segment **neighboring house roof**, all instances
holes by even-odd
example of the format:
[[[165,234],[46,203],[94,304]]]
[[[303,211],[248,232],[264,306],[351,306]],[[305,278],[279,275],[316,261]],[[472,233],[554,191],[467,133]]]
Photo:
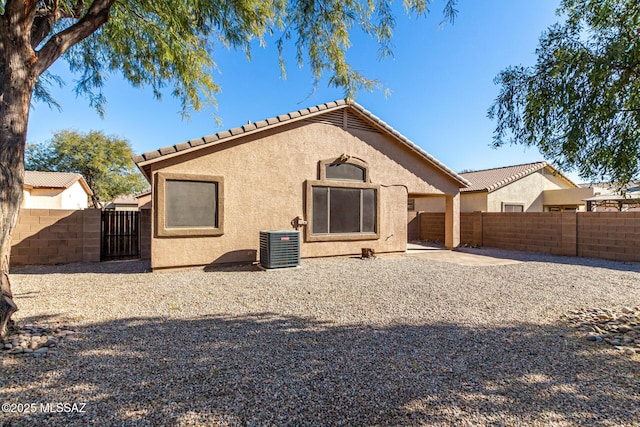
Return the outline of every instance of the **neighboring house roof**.
[[[460,175],[471,183],[469,187],[461,189],[461,192],[478,192],[483,191],[488,192],[492,192],[522,178],[545,168],[554,174],[562,178],[575,188],[577,185],[548,163],[544,161],[539,162],[516,165],[461,173]]]
[[[632,201],[636,201],[640,200],[640,186],[635,185],[633,186],[628,186],[625,190],[624,194],[619,193],[613,193],[596,195],[589,198],[583,200],[595,202],[600,201],[614,201],[619,202]]]
[[[41,188],[66,189],[75,183],[79,181],[81,185],[89,196],[94,194],[89,187],[85,179],[79,173],[55,172],[29,171],[25,171],[24,180],[23,185],[28,188]]]
[[[133,195],[134,194],[130,194],[128,195],[123,195],[119,196],[112,201],[111,203],[116,204],[120,204],[137,205],[137,196]]]
[[[149,179],[148,172],[144,167],[152,163],[206,147],[211,145],[224,143],[245,135],[252,134],[283,125],[344,109],[350,108],[368,121],[365,126],[373,125],[374,129],[378,129],[392,136],[440,170],[463,186],[470,185],[465,179],[455,172],[447,167],[399,132],[360,105],[353,101],[343,99],[292,112],[263,120],[232,129],[156,150],[133,156],[133,160],[145,176]]]

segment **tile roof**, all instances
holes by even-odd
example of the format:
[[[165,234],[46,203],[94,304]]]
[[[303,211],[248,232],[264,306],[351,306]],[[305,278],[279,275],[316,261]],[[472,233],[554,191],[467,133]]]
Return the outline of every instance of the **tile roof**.
[[[57,172],[25,171],[24,180],[23,185],[35,188],[59,188],[64,189],[68,188],[76,182],[80,181],[85,190],[89,195],[93,194],[85,180],[81,175],[77,173]]]
[[[550,168],[557,174],[567,181],[575,186],[575,184],[561,173],[546,162],[538,162],[511,166],[468,172],[459,174],[470,182],[471,186],[461,189],[461,192],[485,191],[490,192],[494,191],[526,176],[545,168]]]
[[[126,204],[137,205],[137,196],[132,194],[128,194],[126,195],[121,195],[115,198],[111,203],[118,204]]]
[[[166,156],[174,156],[183,151],[191,151],[202,148],[208,144],[216,144],[228,141],[242,135],[258,132],[302,119],[309,118],[331,111],[347,108],[352,108],[375,124],[379,128],[397,139],[452,178],[465,186],[469,184],[463,177],[443,164],[382,120],[352,100],[341,99],[281,115],[227,130],[160,149],[133,156],[133,160],[145,176],[144,166],[150,163],[161,160]]]

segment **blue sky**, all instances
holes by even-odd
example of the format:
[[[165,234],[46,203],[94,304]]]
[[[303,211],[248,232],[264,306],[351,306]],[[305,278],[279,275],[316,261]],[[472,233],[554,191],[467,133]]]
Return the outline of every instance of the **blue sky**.
[[[356,34],[347,58],[369,77],[378,79],[390,93],[386,98],[384,91],[360,92],[355,100],[455,171],[490,168],[544,160],[537,150],[518,146],[491,149],[494,124],[485,114],[499,91],[493,80],[500,71],[510,65],[534,64],[535,50],[542,31],[559,19],[555,14],[559,0],[460,0],[458,16],[454,24],[438,25],[442,19],[441,2],[436,2],[429,17],[418,19],[399,14],[394,39],[394,57],[378,61],[375,43]],[[168,95],[158,102],[149,90],[135,89],[116,75],[112,76],[104,89],[107,100],[105,119],[100,118],[85,98],[77,98],[73,92],[73,76],[69,74],[67,64],[59,60],[51,70],[67,81],[66,87],[52,92],[63,108],[62,112],[36,103],[30,114],[28,143],[45,142],[55,130],[74,129],[81,131],[100,130],[128,139],[137,154],[255,121],[341,98],[344,91],[320,85],[314,92],[312,75],[307,67],[299,68],[293,59],[288,62],[286,80],[280,76],[275,45],[255,48],[251,62],[247,62],[244,53],[219,47],[213,55],[220,72],[216,77],[223,90],[217,97],[218,105],[193,114],[188,122],[181,118],[179,102]],[[218,126],[213,116],[219,117],[223,123]],[[288,45],[291,55],[295,47]]]

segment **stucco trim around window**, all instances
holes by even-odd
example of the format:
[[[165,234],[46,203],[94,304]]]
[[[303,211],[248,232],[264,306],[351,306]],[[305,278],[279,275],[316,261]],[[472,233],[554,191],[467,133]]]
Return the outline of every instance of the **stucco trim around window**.
[[[502,202],[501,211],[504,212],[524,212],[524,203],[518,202]]]
[[[305,184],[306,188],[305,206],[307,222],[305,230],[305,240],[309,242],[332,241],[355,241],[378,240],[380,236],[380,186],[372,184],[347,181],[333,181],[327,180],[323,181],[307,180]],[[367,213],[367,215],[375,215],[373,226],[373,231],[345,232],[331,233],[328,229],[326,233],[314,232],[314,195],[313,188],[346,189],[353,189],[372,190],[375,197],[375,206],[372,212]],[[359,226],[362,231],[363,225],[362,212]],[[331,215],[329,206],[327,215]],[[365,208],[361,205],[361,212]]]
[[[333,180],[353,182],[358,182],[360,181],[365,183],[370,181],[369,172],[369,167],[366,162],[360,160],[353,157],[347,156],[345,154],[345,160],[340,157],[332,159],[321,160],[319,163],[319,180],[323,181],[328,180],[334,181]],[[327,177],[327,167],[333,165],[340,165],[342,164],[346,164],[355,166],[362,170],[363,176],[362,180],[352,180],[338,179]]]
[[[156,236],[162,237],[221,236],[224,232],[224,178],[219,176],[157,172],[156,177],[156,204],[155,208],[156,216]],[[212,216],[200,224],[173,225],[180,222],[180,218],[176,218],[176,211],[172,209],[167,209],[167,204],[173,196],[166,191],[171,191],[172,183],[203,184],[201,191],[210,191],[210,195],[203,194],[208,201],[212,208]],[[207,209],[207,203],[203,203],[203,198],[194,198],[194,205],[182,207],[181,212],[188,213],[196,209]],[[193,221],[198,223],[198,215],[194,215]],[[182,197],[182,201],[188,203],[190,199]],[[188,217],[186,223],[190,222]]]

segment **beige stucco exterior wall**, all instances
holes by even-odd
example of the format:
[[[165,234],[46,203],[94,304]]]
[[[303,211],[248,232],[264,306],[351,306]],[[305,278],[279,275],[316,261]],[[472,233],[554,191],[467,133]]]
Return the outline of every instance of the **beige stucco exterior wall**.
[[[543,191],[569,188],[573,187],[566,181],[557,176],[546,173],[541,170],[524,177],[487,195],[487,212],[502,212],[502,203],[511,204],[524,204],[524,212],[542,212],[544,204],[543,197]]]
[[[479,211],[486,212],[487,210],[487,192],[475,192],[471,193],[461,193],[460,202],[460,211],[464,213],[475,212]]]
[[[319,179],[319,161],[338,158],[343,153],[368,163],[371,184],[380,185],[379,196],[380,211],[378,240],[359,241],[306,242],[302,228],[301,257],[311,257],[358,254],[364,246],[372,248],[378,253],[402,251],[406,250],[407,222],[407,193],[438,194],[458,194],[458,183],[433,166],[388,135],[366,131],[344,130],[337,126],[301,121],[225,143],[218,147],[214,145],[171,159],[164,160],[153,164],[152,175],[155,181],[158,172],[220,176],[224,178],[224,235],[211,237],[158,237],[155,228],[157,213],[153,215],[152,268],[210,264],[216,262],[256,261],[259,248],[259,230],[292,230],[291,220],[299,216],[307,220],[311,212],[305,212],[305,181]],[[158,202],[154,193],[153,204]]]
[[[545,206],[557,206],[576,205],[580,205],[579,211],[583,211],[586,210],[586,203],[584,199],[594,196],[594,188],[567,188],[569,189],[549,190],[544,191],[543,196],[543,202]]]
[[[56,189],[36,188],[23,190],[23,199],[22,208],[29,209],[62,209],[69,210],[86,209],[88,206],[88,195],[78,180],[67,189]]]
[[[415,211],[428,212],[445,212],[445,204],[446,200],[445,197],[439,196],[441,197],[414,197],[415,201]]]

